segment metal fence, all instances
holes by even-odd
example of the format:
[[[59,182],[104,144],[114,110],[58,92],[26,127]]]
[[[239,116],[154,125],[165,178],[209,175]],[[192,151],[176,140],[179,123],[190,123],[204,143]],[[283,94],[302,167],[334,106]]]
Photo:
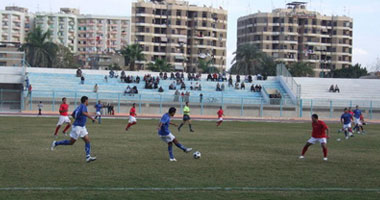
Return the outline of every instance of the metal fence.
[[[293,93],[296,97],[296,99],[300,99],[301,93],[301,85],[297,84],[297,83],[285,66],[284,64],[278,64],[276,68],[276,75],[282,77],[285,83]]]
[[[262,117],[275,118],[279,117],[288,118],[297,118],[295,117],[307,118],[313,113],[317,113],[323,118],[339,118],[345,107],[354,107],[358,104],[368,119],[380,119],[380,101],[339,100],[311,99],[300,99],[297,104],[287,104],[286,99],[272,99],[268,102],[261,98],[236,97],[214,96],[205,94],[203,97],[197,96],[182,96],[158,94],[147,94],[125,95],[121,93],[105,93],[62,91],[38,91],[38,97],[34,95],[37,91],[34,91],[30,94],[25,93],[25,98],[24,107],[26,111],[36,111],[40,101],[44,106],[43,111],[55,112],[58,113],[59,106],[61,102],[61,97],[66,97],[70,105],[70,109],[73,109],[80,104],[80,98],[83,96],[89,96],[90,112],[94,111],[93,105],[99,100],[102,102],[113,106],[115,113],[128,113],[130,107],[132,103],[136,103],[138,113],[142,114],[153,115],[162,114],[168,110],[168,108],[173,106],[179,109],[178,113],[182,115],[182,109],[186,101],[189,101],[194,115],[215,115],[220,105],[223,107],[227,116],[242,117]]]

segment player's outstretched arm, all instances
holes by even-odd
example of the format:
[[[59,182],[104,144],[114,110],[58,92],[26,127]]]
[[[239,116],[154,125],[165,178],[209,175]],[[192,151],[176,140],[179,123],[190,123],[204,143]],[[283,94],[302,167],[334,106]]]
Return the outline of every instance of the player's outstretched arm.
[[[178,125],[171,122],[170,121],[170,125],[172,125],[176,127],[178,127]]]
[[[83,116],[84,115],[93,121],[96,121],[91,115],[90,116],[88,112],[83,112]]]

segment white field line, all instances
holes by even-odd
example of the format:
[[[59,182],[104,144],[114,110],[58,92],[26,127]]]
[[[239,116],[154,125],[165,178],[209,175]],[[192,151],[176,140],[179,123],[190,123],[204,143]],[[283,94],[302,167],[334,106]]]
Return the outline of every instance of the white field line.
[[[150,187],[144,188],[122,187],[1,187],[0,191],[153,191],[151,192],[158,191],[250,191],[254,192],[263,191],[279,192],[283,191],[288,192],[373,192],[380,193],[380,188],[297,188],[266,187],[178,187],[170,188]]]

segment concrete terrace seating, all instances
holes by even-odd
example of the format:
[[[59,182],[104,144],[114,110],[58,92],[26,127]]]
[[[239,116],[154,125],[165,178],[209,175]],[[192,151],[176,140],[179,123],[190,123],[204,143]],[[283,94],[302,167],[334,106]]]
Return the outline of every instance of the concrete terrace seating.
[[[60,98],[64,96],[71,98],[80,98],[80,96],[85,95],[92,99],[111,99],[115,100],[119,99],[124,100],[136,101],[140,98],[145,101],[153,101],[172,102],[174,99],[174,94],[175,90],[168,90],[169,86],[174,80],[161,80],[159,86],[163,87],[164,93],[159,93],[157,89],[152,90],[144,89],[145,83],[142,81],[139,84],[133,84],[121,83],[119,78],[108,78],[108,82],[105,82],[104,77],[108,72],[103,70],[103,74],[94,73],[84,70],[85,84],[80,84],[80,78],[75,77],[75,70],[52,71],[46,72],[29,69],[28,74],[33,90],[32,94],[33,98]],[[228,83],[224,81],[225,87],[225,92],[216,92],[216,86],[217,82],[206,81],[206,76],[202,78],[199,82],[202,86],[202,91],[193,91],[189,89],[191,82],[195,85],[196,81],[184,81],[188,90],[179,90],[180,93],[190,91],[190,102],[200,102],[199,94],[203,93],[203,103],[217,103],[240,104],[243,97],[243,104],[260,104],[262,97],[261,93],[254,93],[250,92],[250,88],[251,84],[245,83],[246,90],[237,90],[228,87]],[[285,99],[289,97],[279,82],[275,80],[268,80],[266,81],[254,81],[253,84],[259,84],[266,88],[275,89],[279,90]],[[136,86],[139,91],[139,95],[128,95],[124,96],[123,92],[128,85],[131,87]],[[98,93],[93,92],[95,83],[99,85]],[[139,75],[142,80],[143,76],[150,72],[140,72]],[[132,74],[136,77],[136,72],[126,72],[127,76]],[[159,74],[151,73],[154,77]]]
[[[318,78],[295,78],[296,82],[301,85],[301,99],[314,99],[316,103],[318,100],[322,104],[328,105],[329,101],[333,101],[336,105],[339,101],[343,105],[348,106],[348,104],[365,104],[362,106],[368,106],[369,102],[372,101],[376,102],[380,101],[380,80],[356,79],[332,79],[326,78],[322,79]],[[328,91],[331,85],[335,85],[337,84],[340,90],[340,93],[332,93]]]

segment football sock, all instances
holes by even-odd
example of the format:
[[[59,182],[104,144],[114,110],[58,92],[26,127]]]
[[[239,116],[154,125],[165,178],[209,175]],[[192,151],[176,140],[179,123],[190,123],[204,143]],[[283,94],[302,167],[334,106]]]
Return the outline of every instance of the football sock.
[[[303,150],[302,151],[302,156],[304,156],[304,155],[308,149],[310,147],[308,146],[304,146]]]
[[[91,146],[89,142],[87,143],[85,143],[85,148],[86,158],[90,157],[91,150]]]
[[[178,146],[177,147],[184,151],[186,150],[186,147],[179,143],[178,143],[174,145]]]
[[[178,129],[182,129],[180,128],[185,124],[181,123],[178,128]]]
[[[57,145],[55,146],[62,145],[71,145],[71,144],[70,140],[61,140],[63,141],[59,141],[55,143]]]
[[[328,151],[327,147],[321,147],[323,148],[323,152],[325,159],[327,157]]]
[[[192,126],[193,125],[189,124],[189,129],[192,130]]]
[[[56,128],[54,135],[57,135],[58,131],[59,130],[61,126],[59,124]]]
[[[67,131],[71,126],[72,125],[68,124],[67,125],[64,130],[63,133],[66,133]]]
[[[168,150],[170,159],[173,159],[174,157],[172,149],[173,146],[172,145],[168,145]]]
[[[96,115],[94,119],[97,119],[98,115],[97,117]]]
[[[101,116],[99,116],[99,118],[98,123],[101,124]]]

